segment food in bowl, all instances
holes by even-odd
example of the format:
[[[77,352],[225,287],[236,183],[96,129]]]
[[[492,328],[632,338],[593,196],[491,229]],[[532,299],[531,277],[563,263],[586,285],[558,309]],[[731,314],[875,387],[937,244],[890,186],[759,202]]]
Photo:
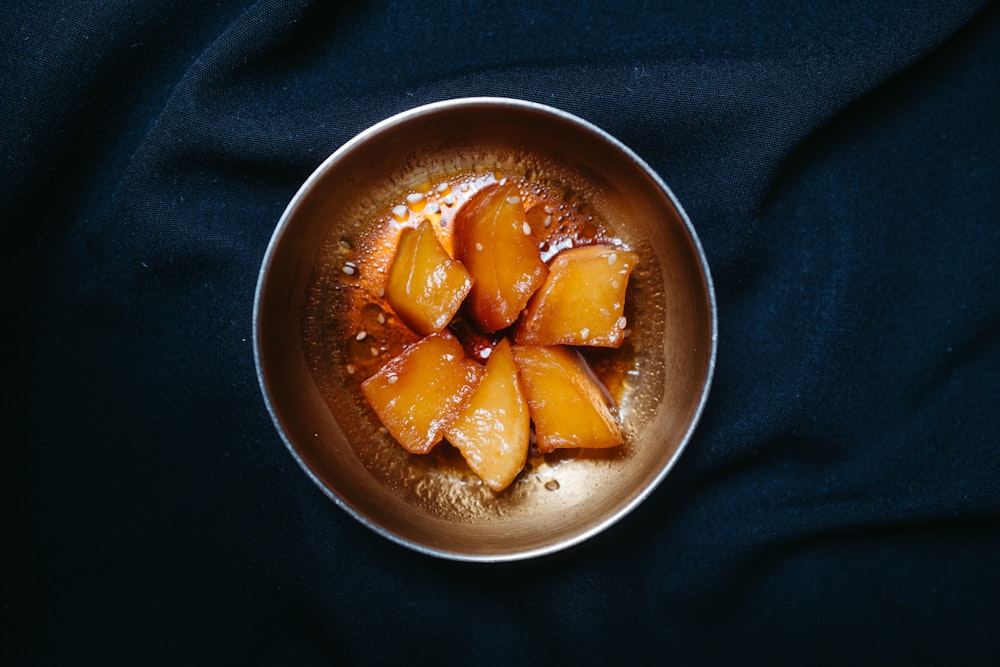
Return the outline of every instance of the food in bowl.
[[[583,215],[540,181],[487,174],[454,174],[419,191],[408,193],[375,222],[345,260],[337,320],[346,323],[349,355],[343,370],[357,381],[364,400],[395,441],[411,454],[427,454],[444,441],[455,447],[478,477],[494,492],[504,491],[524,468],[530,451],[540,457],[560,449],[617,447],[623,439],[614,396],[580,350],[603,347],[618,353],[629,332],[625,312],[629,277],[639,257],[591,215]],[[380,327],[377,334],[364,327],[373,309]],[[610,376],[607,354],[601,367]]]

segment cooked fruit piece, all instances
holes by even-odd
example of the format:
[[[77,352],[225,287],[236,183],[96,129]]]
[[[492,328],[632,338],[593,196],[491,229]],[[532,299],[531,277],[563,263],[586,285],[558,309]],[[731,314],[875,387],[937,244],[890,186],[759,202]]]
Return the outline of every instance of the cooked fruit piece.
[[[544,454],[562,448],[604,448],[618,446],[622,441],[619,423],[608,407],[610,400],[603,387],[577,352],[565,346],[535,347],[514,345],[512,350],[523,384],[531,418],[534,425],[538,451]]]
[[[468,301],[469,310],[477,325],[486,332],[494,332],[509,326],[516,320],[531,296],[544,282],[548,269],[540,256],[537,242],[532,235],[518,190],[513,183],[490,185],[475,193],[455,215],[455,255],[474,278]]]
[[[525,466],[529,443],[530,425],[528,406],[522,390],[518,372],[512,355],[510,342],[504,337],[494,348],[486,364],[485,374],[460,413],[445,434],[446,439],[458,448],[473,471],[494,491],[503,491]]]
[[[638,260],[637,253],[625,249],[602,245],[592,245],[563,250],[551,260],[547,280],[530,300],[515,333],[515,342],[519,344],[542,346],[561,344],[618,348],[623,343],[626,321],[623,312],[628,279]]]
[[[394,258],[389,271],[385,295],[390,305],[400,318],[417,333],[427,334],[443,330],[458,310],[472,286],[472,278],[461,263],[451,258],[438,240],[431,224],[425,220],[415,228],[407,228],[402,231]]]
[[[430,451],[442,438],[482,376],[484,367],[465,357],[462,346],[449,331],[430,335],[407,348],[398,356],[390,360],[374,375],[361,384],[363,395],[392,436],[411,453],[424,454]]]

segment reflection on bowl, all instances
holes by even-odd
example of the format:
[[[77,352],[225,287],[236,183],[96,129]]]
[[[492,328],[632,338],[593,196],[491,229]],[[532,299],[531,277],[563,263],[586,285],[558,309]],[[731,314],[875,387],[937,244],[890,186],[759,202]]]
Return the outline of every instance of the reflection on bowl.
[[[284,442],[310,478],[343,509],[381,535],[425,554],[466,561],[507,561],[548,554],[577,543],[613,524],[649,495],[671,469],[690,437],[706,400],[714,365],[717,335],[715,299],[708,268],[695,231],[667,186],[632,152],[600,129],[567,113],[538,104],[501,98],[468,98],[426,105],[390,118],[355,137],[324,162],[294,196],[276,227],[261,268],[255,301],[254,340],[258,376],[267,407]],[[359,381],[414,339],[384,302],[380,289],[396,230],[418,218],[432,220],[443,230],[466,198],[482,186],[503,179],[515,180],[528,205],[538,204],[537,223],[555,235],[545,238],[549,255],[586,234],[614,237],[638,253],[641,259],[630,280],[626,314],[631,335],[621,349],[590,352],[589,358],[616,398],[626,442],[613,450],[568,450],[530,458],[525,470],[505,492],[493,492],[471,472],[458,452],[444,442],[426,456],[411,455],[393,442],[360,396]]]

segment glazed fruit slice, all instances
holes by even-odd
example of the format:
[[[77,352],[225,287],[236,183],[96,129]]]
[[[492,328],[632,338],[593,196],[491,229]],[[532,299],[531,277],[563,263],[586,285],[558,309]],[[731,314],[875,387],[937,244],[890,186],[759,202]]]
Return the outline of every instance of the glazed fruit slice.
[[[622,439],[619,423],[608,407],[610,401],[603,386],[576,351],[564,346],[535,347],[514,345],[512,350],[523,384],[531,418],[534,424],[538,451],[543,454],[564,448],[606,448],[621,445]]]
[[[416,332],[424,335],[443,330],[455,315],[472,286],[472,278],[461,263],[451,258],[438,240],[431,224],[425,220],[415,228],[407,228],[402,231],[394,258],[389,271],[385,297],[399,317]]]
[[[468,401],[445,435],[446,439],[458,448],[472,470],[494,491],[502,491],[513,481],[525,465],[529,444],[530,424],[528,407],[508,340],[504,338],[493,348],[486,365],[485,374]]]
[[[415,454],[426,454],[441,440],[482,377],[484,367],[465,357],[462,345],[449,331],[429,335],[407,348],[398,356],[390,360],[375,374],[361,384],[362,393],[390,434],[408,451]]]
[[[486,332],[494,332],[509,326],[516,320],[532,295],[544,282],[548,269],[541,258],[537,243],[533,237],[518,190],[513,183],[497,184],[484,188],[473,195],[455,216],[455,255],[474,278],[468,301],[469,312],[478,326]]]
[[[563,250],[551,260],[547,280],[530,300],[515,333],[515,342],[524,345],[544,346],[562,344],[580,346],[621,347],[627,322],[623,314],[628,279],[638,260],[637,253],[612,246],[594,245]]]

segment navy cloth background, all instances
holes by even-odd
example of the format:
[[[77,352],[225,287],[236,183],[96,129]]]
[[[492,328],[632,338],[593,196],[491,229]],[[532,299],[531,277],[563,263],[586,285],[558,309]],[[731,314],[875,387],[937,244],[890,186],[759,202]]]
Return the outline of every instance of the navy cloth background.
[[[0,8],[0,158],[3,326],[3,574],[0,660],[7,664],[457,664],[593,664],[758,662],[768,664],[997,664],[1000,660],[1000,87],[1000,6],[973,1],[830,3],[753,0],[682,2],[325,2],[13,1]],[[302,181],[333,150],[375,121],[425,102],[470,95],[504,95],[550,104],[590,120],[630,146],[669,182],[701,236],[718,291],[720,331],[717,373],[704,418],[678,466],[648,501],[605,534],[551,558],[508,565],[464,565],[415,554],[372,533],[328,501],[290,458],[265,412],[252,361],[251,311],[257,271],[275,222]]]

